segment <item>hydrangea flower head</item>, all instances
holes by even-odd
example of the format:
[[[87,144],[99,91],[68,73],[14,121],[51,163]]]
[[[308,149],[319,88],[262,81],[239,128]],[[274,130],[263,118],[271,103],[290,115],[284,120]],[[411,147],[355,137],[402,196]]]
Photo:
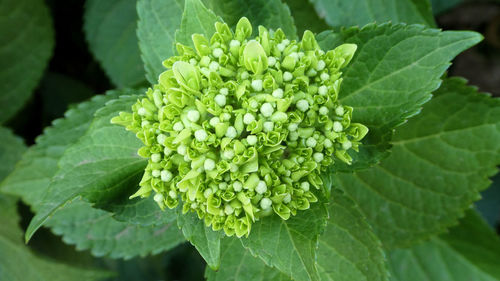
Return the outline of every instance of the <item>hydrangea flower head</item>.
[[[192,37],[194,48],[177,43],[178,55],[168,59],[163,63],[167,70],[160,75],[158,83],[148,90],[145,97],[132,106],[132,113],[123,112],[111,121],[123,125],[129,130],[135,132],[145,145],[138,153],[149,160],[138,191],[132,197],[153,195],[160,207],[176,208],[181,201],[183,212],[193,211],[215,230],[224,230],[227,235],[243,236],[250,233],[252,223],[265,216],[277,215],[286,220],[315,203],[322,184],[320,173],[335,161],[352,162],[347,151],[357,149],[368,130],[364,125],[351,123],[352,107],[339,105],[337,98],[342,80],[340,70],[350,62],[357,45],[345,44],[326,52],[320,49],[311,31],[305,32],[301,41],[289,40],[281,29],[270,31],[260,25],[257,38],[250,38],[253,29],[247,18],[242,18],[238,23],[234,34],[225,23],[216,23],[216,32],[210,39],[196,33]]]

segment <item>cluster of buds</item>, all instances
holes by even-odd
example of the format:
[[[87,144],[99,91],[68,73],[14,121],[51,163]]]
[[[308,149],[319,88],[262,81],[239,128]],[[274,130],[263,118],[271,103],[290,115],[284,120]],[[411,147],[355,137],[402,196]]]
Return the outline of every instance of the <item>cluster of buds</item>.
[[[138,191],[133,196],[148,196],[154,192],[154,199],[161,207],[176,208],[181,201],[183,212],[193,211],[215,230],[224,230],[227,235],[243,236],[250,233],[252,223],[265,216],[276,214],[286,220],[318,200],[316,195],[322,184],[320,173],[335,161],[352,162],[347,150],[356,150],[368,130],[365,126],[351,122],[352,108],[338,104],[337,97],[342,79],[340,70],[348,64],[356,49],[356,45],[345,44],[327,52],[322,51],[310,31],[305,32],[301,42],[289,41],[281,29],[270,31],[260,25],[257,38],[251,39],[252,27],[247,18],[241,18],[234,33],[225,23],[215,23],[216,33],[209,39],[199,34],[192,35],[194,49],[181,44],[176,45],[179,55],[167,59],[163,64],[168,70],[159,75],[159,83],[148,89],[146,96],[133,105],[131,114],[123,112],[111,121],[123,125],[129,130],[135,132],[145,145],[137,153],[149,160]]]

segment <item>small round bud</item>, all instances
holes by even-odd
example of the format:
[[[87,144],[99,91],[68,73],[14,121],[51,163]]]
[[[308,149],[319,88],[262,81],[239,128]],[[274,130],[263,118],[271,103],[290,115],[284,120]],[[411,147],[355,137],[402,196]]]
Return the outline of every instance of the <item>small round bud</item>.
[[[272,205],[272,201],[268,198],[262,198],[260,202],[260,207],[264,210],[269,209],[271,206]]]
[[[212,55],[216,58],[218,58],[223,55],[224,52],[223,51],[221,48],[216,48],[212,51]]]
[[[157,137],[157,142],[162,145],[164,145],[166,138],[167,138],[166,135],[162,134],[159,134]]]
[[[219,64],[217,62],[213,61],[209,64],[209,70],[213,72],[216,72],[219,68]]]
[[[241,44],[238,40],[231,40],[230,43],[230,47],[233,48],[239,47]]]
[[[284,98],[283,97],[283,93],[284,93],[282,89],[281,88],[277,88],[279,89],[275,89],[272,93],[272,96],[278,99]]]
[[[257,142],[257,137],[254,135],[248,135],[247,138],[246,138],[249,145],[255,145]]]
[[[324,81],[329,79],[329,77],[330,77],[328,73],[324,72],[320,75],[320,79]]]
[[[274,122],[270,121],[266,122],[264,122],[263,127],[264,132],[269,132],[273,131],[274,127]]]
[[[277,49],[281,52],[284,51],[284,50],[286,47],[284,44],[280,43],[276,45]]]
[[[171,172],[167,170],[162,170],[161,173],[161,180],[165,182],[167,182],[171,180],[173,176]]]
[[[235,128],[233,126],[229,126],[227,129],[225,136],[229,138],[235,138],[237,136],[237,132]]]
[[[325,61],[321,60],[319,60],[317,64],[316,69],[317,71],[321,71],[325,68],[326,64]]]
[[[170,196],[168,197],[175,198],[177,197],[177,194],[175,190],[170,190],[168,195]]]
[[[159,203],[164,201],[164,196],[160,193],[158,193],[154,195],[154,201],[158,202]]]
[[[178,146],[177,149],[177,153],[184,156],[185,154],[186,156],[187,151],[187,147],[183,144],[182,144]]]
[[[331,148],[333,145],[332,141],[329,139],[325,139],[324,143],[323,143],[325,148]]]
[[[147,110],[143,107],[142,107],[138,109],[137,113],[141,116],[143,116],[147,114]]]
[[[233,187],[234,191],[239,192],[241,191],[243,186],[241,182],[237,181],[236,180],[233,184]]]
[[[226,96],[222,94],[217,94],[219,95],[216,95],[214,99],[216,104],[220,106],[220,107],[224,107],[226,104]]]
[[[327,107],[326,106],[322,106],[319,110],[319,113],[322,115],[327,115],[329,111]]]
[[[220,123],[220,119],[217,117],[212,117],[209,122],[209,124],[213,127],[217,126],[216,125]]]
[[[251,123],[255,120],[255,116],[251,113],[246,113],[243,117],[243,123],[247,125]]]
[[[275,57],[270,56],[269,58],[268,56],[268,64],[269,66],[273,66],[275,65],[277,61]]]
[[[258,92],[262,91],[263,87],[263,81],[259,79],[255,80],[254,79],[251,83],[252,88],[256,91]]]
[[[346,140],[343,144],[342,142],[342,148],[345,150],[347,150],[351,148],[352,147],[352,143],[351,142],[347,140],[347,142]]]
[[[285,72],[284,72],[283,76],[283,80],[287,82],[292,80],[293,78],[293,77],[292,73],[291,73],[287,71]]]
[[[225,205],[224,212],[227,215],[231,215],[234,211],[233,207],[232,207],[228,204],[229,205]]]
[[[302,182],[300,186],[302,190],[307,191],[305,192],[309,191],[310,187],[310,186],[309,182]]]
[[[161,173],[160,170],[152,170],[152,176],[155,177],[160,177]]]
[[[269,117],[273,114],[274,110],[273,106],[269,103],[265,103],[261,106],[260,110],[263,116],[268,117]]]
[[[303,112],[307,111],[309,108],[309,104],[307,100],[302,99],[302,100],[297,101],[296,105],[298,109],[302,111]]]
[[[227,183],[225,182],[220,182],[218,186],[220,190],[226,190],[227,188]]]
[[[225,96],[227,96],[229,94],[229,90],[226,88],[221,88],[219,91],[219,93]]]
[[[212,195],[213,192],[211,192],[213,191],[209,188],[205,190],[203,194],[205,198],[207,198],[211,195]]]
[[[314,148],[317,144],[317,142],[315,138],[311,137],[309,137],[306,141],[306,145],[309,147]]]
[[[204,162],[204,168],[206,171],[210,171],[214,170],[216,165],[215,164],[214,160],[207,158]]]
[[[288,127],[288,130],[291,132],[295,132],[298,128],[298,124],[296,123],[290,123]]]
[[[344,108],[342,106],[338,106],[335,110],[335,113],[340,116],[344,115]]]
[[[259,182],[256,187],[255,190],[258,194],[262,194],[266,192],[267,190],[267,184],[263,181],[259,181]]]
[[[183,126],[182,122],[178,121],[180,122],[176,122],[173,126],[173,130],[175,131],[179,131],[178,132],[183,130],[184,128],[184,124]]]
[[[292,199],[290,194],[288,192],[283,199],[283,203],[287,204],[291,202],[291,198]]]
[[[224,151],[223,154],[224,158],[229,159],[229,160],[233,158],[234,156],[234,151],[232,149],[228,149]]]
[[[188,110],[187,116],[188,120],[194,123],[195,122],[197,122],[200,118],[200,113],[196,110],[190,110],[189,112]]]
[[[195,131],[194,135],[197,141],[201,142],[206,140],[208,136],[207,132],[203,129],[198,129],[200,130]]]
[[[328,93],[328,88],[324,85],[323,85],[318,88],[318,92],[319,94],[324,96],[325,95]]]
[[[324,160],[324,154],[319,152],[317,152],[313,154],[313,159],[317,162],[319,163],[320,162]]]
[[[255,100],[251,100],[249,104],[251,108],[255,108],[254,109],[258,107],[259,103]]]
[[[335,132],[341,132],[343,129],[343,127],[341,123],[337,121],[334,121],[333,126],[334,133]]]
[[[161,155],[158,153],[153,153],[151,156],[151,161],[155,163],[157,163],[161,161]]]

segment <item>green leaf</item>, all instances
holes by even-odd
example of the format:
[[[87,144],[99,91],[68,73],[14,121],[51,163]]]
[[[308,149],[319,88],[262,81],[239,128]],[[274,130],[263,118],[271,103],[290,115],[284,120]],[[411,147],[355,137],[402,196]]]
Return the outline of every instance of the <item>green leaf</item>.
[[[319,202],[311,205],[310,209],[299,212],[288,220],[284,220],[277,216],[266,217],[253,224],[251,232],[248,238],[242,238],[241,240],[244,246],[254,255],[259,257],[268,265],[278,269],[295,280],[320,280],[316,265],[316,251],[319,235],[324,229],[326,223],[327,211],[323,204]]]
[[[394,23],[421,24],[431,26],[435,26],[435,24],[429,0],[353,0],[349,1],[335,0],[309,0],[315,7],[320,17],[325,19],[328,24],[333,27],[346,26],[363,26],[370,23],[381,23],[390,21]]]
[[[70,244],[74,244],[78,250],[90,249],[92,254],[97,257],[106,256],[113,258],[123,258],[128,259],[138,255],[143,256],[151,254],[156,254],[171,249],[185,241],[183,236],[177,227],[175,221],[156,226],[141,226],[117,221],[113,218],[113,214],[102,210],[92,208],[90,204],[79,199],[68,204],[64,208],[57,212],[48,220],[46,225],[51,228],[55,234],[63,236],[63,242]]]
[[[0,163],[3,163],[0,166],[0,182],[13,170],[16,163],[20,160],[22,155],[26,149],[26,147],[21,139],[13,134],[9,129],[0,126],[0,139],[2,140],[2,144],[0,147]]]
[[[339,99],[342,104],[354,107],[353,121],[366,125],[370,130],[367,136],[363,141],[364,145],[360,147],[360,153],[353,153],[353,166],[335,165],[336,170],[350,170],[367,167],[385,156],[383,152],[387,150],[389,141],[394,127],[404,123],[406,119],[419,113],[421,106],[431,98],[431,92],[437,89],[441,82],[441,77],[454,57],[461,52],[480,41],[482,37],[479,33],[450,31],[441,32],[436,29],[428,29],[420,25],[398,25],[385,24],[381,25],[369,25],[361,29],[355,28],[345,29],[338,33],[326,32],[318,35],[318,40],[323,49],[328,50],[344,43],[353,43],[359,45],[356,54],[344,73],[344,78],[339,95]]]
[[[500,239],[473,210],[469,210],[466,217],[462,219],[460,225],[451,229],[449,233],[438,238],[434,238],[430,241],[404,250],[395,250],[389,253],[389,258],[392,270],[393,281],[414,281],[429,280],[452,281],[496,281],[500,280],[500,270],[498,266],[500,259]]]
[[[241,17],[247,17],[253,26],[253,36],[258,35],[258,26],[261,25],[269,29],[273,29],[282,28],[289,39],[297,39],[297,32],[289,8],[279,0],[255,0],[251,1],[241,0],[204,0],[205,5],[224,20],[228,25],[234,29],[237,23]]]
[[[156,201],[154,201],[153,196],[146,198],[139,198],[129,199],[128,196],[121,198],[116,202],[110,202],[105,205],[100,207],[114,214],[114,219],[128,223],[144,226],[155,226],[164,224],[176,220],[177,218],[175,211],[169,209],[165,210],[160,209]]]
[[[180,29],[176,31],[175,36],[175,41],[187,45],[192,46],[193,44],[191,37],[195,33],[204,35],[209,38],[215,33],[215,22],[219,21],[221,23],[222,19],[216,16],[211,10],[207,9],[203,3],[199,0],[185,0],[185,4],[181,22]]]
[[[279,271],[268,266],[261,260],[251,255],[250,251],[245,249],[237,238],[223,238],[222,243],[221,266],[219,270],[214,271],[209,268],[206,269],[205,274],[208,281],[224,281],[228,280],[241,281],[245,281],[249,280],[256,281],[281,281],[290,280],[290,278]]]
[[[141,56],[145,66],[146,72],[146,76],[149,82],[153,84],[157,83],[158,76],[165,70],[162,64],[163,61],[174,55],[175,31],[180,27],[184,6],[184,0],[138,0],[137,5],[137,10],[139,18],[137,34],[139,41],[139,45],[141,52]]]
[[[56,234],[61,235],[66,243],[73,244],[80,250],[90,249],[93,254],[100,256],[108,255],[114,258],[130,258],[137,255],[146,255],[152,253],[156,253],[170,249],[184,240],[180,231],[175,227],[165,227],[171,225],[175,218],[163,225],[155,227],[144,227],[134,224],[144,213],[143,203],[137,205],[137,212],[135,213],[133,208],[124,208],[122,212],[114,215],[105,211],[92,208],[91,204],[76,200],[66,205],[52,216],[47,222],[47,226],[51,228]],[[57,164],[66,149],[84,135],[91,123],[95,111],[104,105],[107,101],[118,98],[120,94],[128,94],[136,92],[122,90],[109,92],[106,96],[95,96],[91,101],[82,103],[67,112],[64,119],[54,121],[53,126],[46,129],[43,135],[37,138],[37,143],[27,151],[13,173],[3,182],[4,191],[19,196],[35,210],[39,209],[40,202],[58,168]],[[128,222],[117,222],[112,216],[116,216]],[[144,216],[150,218],[151,213]],[[132,199],[130,205],[134,207]],[[136,214],[135,218],[131,214]]]
[[[466,86],[464,80],[453,78],[446,79],[431,101],[425,106],[423,111],[406,125],[399,128],[393,140],[392,154],[377,166],[364,171],[358,171],[353,174],[339,174],[335,176],[336,185],[341,187],[357,202],[378,236],[386,247],[404,246],[442,231],[447,227],[456,223],[457,219],[463,215],[463,211],[479,198],[479,192],[490,185],[488,178],[494,175],[497,171],[495,167],[500,163],[500,100],[491,98],[486,95],[477,93],[476,89]]]
[[[112,275],[108,272],[78,268],[48,260],[35,255],[22,242],[22,231],[19,226],[19,220],[16,202],[12,197],[8,197],[4,195],[0,195],[0,219],[3,223],[0,227],[0,264],[0,280],[18,281],[60,281],[83,280],[101,280]]]
[[[7,0],[0,3],[0,44],[0,66],[2,70],[0,74],[0,124],[11,118],[24,104],[28,99],[41,77],[51,55],[54,43],[52,23],[48,10],[43,0]]]
[[[221,262],[220,241],[223,233],[214,231],[208,227],[205,226],[204,221],[198,218],[195,214],[191,212],[183,214],[179,208],[177,220],[179,228],[181,228],[185,238],[195,247],[207,263],[209,267],[216,271],[219,267]]]
[[[431,0],[432,8],[434,14],[440,14],[458,5],[464,1],[465,0]]]
[[[306,0],[285,0],[284,2],[288,5],[291,11],[297,30],[297,35],[302,35],[305,30],[310,30],[315,33],[319,33],[325,30],[329,29],[329,27],[323,19],[319,18],[314,8],[310,2]]]
[[[113,0],[109,1],[89,0],[85,3],[84,28],[86,39],[93,54],[101,64],[104,70],[114,84],[119,87],[135,86],[145,81],[143,64],[141,60],[136,33],[137,23],[136,1],[130,0]]]
[[[141,146],[141,142],[133,133],[126,131],[121,127],[110,123],[111,118],[115,116],[121,111],[128,110],[133,103],[137,101],[138,95],[123,96],[118,99],[108,102],[107,106],[96,112],[95,118],[86,134],[76,143],[66,150],[58,163],[60,169],[53,178],[40,203],[40,207],[31,222],[26,233],[27,241],[42,224],[59,209],[67,203],[81,196],[94,203],[101,204],[131,195],[136,190],[145,167],[146,161],[137,155],[137,151]]]
[[[385,263],[385,256],[380,242],[374,234],[359,209],[360,208],[340,190],[334,190],[332,198],[329,207],[329,213],[330,217],[326,229],[319,239],[318,256],[317,262],[321,280],[364,280],[368,281],[383,280],[388,280],[388,275]]]

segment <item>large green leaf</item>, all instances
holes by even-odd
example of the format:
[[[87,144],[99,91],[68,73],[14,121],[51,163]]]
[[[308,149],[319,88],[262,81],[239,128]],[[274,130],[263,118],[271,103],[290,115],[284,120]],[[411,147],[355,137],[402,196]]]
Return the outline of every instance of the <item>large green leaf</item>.
[[[254,255],[259,257],[268,265],[278,269],[295,280],[320,280],[316,264],[316,250],[320,233],[324,230],[327,217],[327,211],[323,203],[318,202],[311,205],[310,209],[298,212],[297,214],[286,221],[275,215],[264,218],[252,225],[252,229],[248,238],[242,238],[241,240],[244,246]]]
[[[165,217],[160,218],[165,224],[157,227],[141,227],[137,222],[145,224],[154,220],[151,213],[143,213],[149,209],[143,207],[147,202],[137,204],[137,211],[135,201],[131,201],[129,205],[113,205],[113,210],[118,212],[115,216],[128,222],[120,222],[113,219],[113,214],[92,208],[91,204],[76,200],[69,203],[57,212],[48,220],[47,225],[56,233],[63,236],[65,242],[76,245],[77,249],[83,250],[88,249],[95,255],[108,255],[115,258],[122,257],[128,258],[138,255],[143,255],[167,250],[182,242],[183,238],[179,230],[172,223],[175,217],[169,221],[164,221]],[[52,178],[58,170],[57,164],[66,149],[84,135],[91,123],[96,110],[103,106],[108,101],[116,98],[121,94],[130,94],[135,92],[123,91],[110,92],[105,96],[96,96],[91,101],[82,103],[67,112],[64,119],[54,121],[53,127],[47,128],[42,136],[37,139],[37,144],[31,147],[25,154],[13,173],[5,180],[2,187],[6,192],[19,196],[35,210],[39,209],[40,200],[44,197]]]
[[[137,6],[137,10],[139,18],[137,34],[139,41],[139,46],[141,51],[141,55],[146,71],[148,81],[153,84],[157,83],[158,76],[165,70],[161,62],[174,55],[175,32],[180,27],[184,6],[184,0],[138,0]]]
[[[243,0],[202,0],[207,6],[209,8],[222,18],[228,25],[234,28],[241,17],[247,17],[253,26],[253,34],[254,36],[258,34],[258,26],[261,25],[274,30],[281,28],[290,39],[297,39],[297,34],[293,19],[289,9],[286,4],[282,3],[281,0],[255,0],[251,1]]]
[[[344,79],[339,96],[340,103],[354,107],[353,121],[361,123],[369,127],[370,131],[364,141],[365,145],[361,146],[361,152],[353,155],[354,161],[351,167],[337,165],[336,169],[351,170],[359,167],[364,168],[382,156],[377,152],[387,150],[387,142],[390,138],[394,127],[403,123],[408,118],[418,113],[422,105],[431,98],[431,92],[437,89],[441,82],[441,77],[453,58],[458,54],[481,40],[481,35],[473,32],[441,31],[434,29],[428,29],[420,25],[398,25],[384,24],[382,25],[368,25],[361,29],[355,28],[345,29],[338,33],[326,32],[317,36],[321,45],[325,50],[332,49],[342,43],[353,43],[359,45],[356,54],[344,73]]]
[[[142,145],[139,139],[132,133],[117,125],[111,124],[110,120],[121,111],[128,110],[132,104],[136,102],[138,97],[137,95],[123,96],[118,99],[108,102],[107,106],[98,111],[95,118],[86,134],[76,143],[66,150],[58,163],[60,170],[56,173],[44,195],[39,207],[26,232],[27,241],[33,234],[48,218],[67,203],[81,196],[94,203],[100,204],[133,194],[143,173],[146,163],[144,159],[137,155],[137,151]]]
[[[327,280],[338,281],[343,280],[347,281],[354,280],[365,281],[388,280],[387,270],[385,264],[385,255],[382,250],[382,246],[379,240],[374,234],[360,211],[358,206],[342,192],[334,189],[333,194],[329,207],[329,217],[327,226],[324,232],[320,237],[319,242],[317,263],[321,278],[321,280]]]
[[[453,78],[445,81],[432,100],[424,108],[421,114],[411,120],[397,131],[393,141],[392,154],[377,166],[365,171],[359,171],[352,174],[336,174],[336,183],[355,199],[385,246],[390,247],[405,245],[439,232],[456,222],[466,208],[474,201],[479,199],[479,192],[491,184],[488,178],[496,173],[496,165],[500,164],[500,100],[479,93],[473,88],[466,86],[464,80]]]
[[[0,166],[0,182],[13,170],[16,163],[20,160],[22,155],[26,149],[25,145],[21,139],[13,134],[10,130],[0,126],[0,137],[1,141],[0,150],[0,163],[2,163]]]
[[[177,220],[179,228],[181,228],[185,238],[193,244],[201,255],[205,260],[210,268],[216,271],[219,267],[221,262],[221,248],[220,243],[223,233],[214,231],[210,228],[205,226],[204,221],[199,219],[195,214],[190,212],[183,215],[180,209],[178,211],[178,218]]]
[[[19,220],[16,202],[12,197],[8,197],[4,195],[0,195],[0,219],[2,223],[0,226],[0,256],[0,280],[17,281],[60,281],[83,280],[100,280],[110,276],[109,272],[91,270],[78,268],[48,260],[35,255],[22,243],[22,231],[19,226]]]
[[[498,265],[500,261],[500,239],[475,212],[469,210],[459,226],[452,228],[448,234],[432,240],[423,244],[417,245],[410,249],[400,250],[395,250],[389,253],[389,258],[392,271],[392,281],[420,281],[424,280],[455,281],[500,281],[500,269]]]
[[[86,38],[89,44],[90,49],[101,64],[106,73],[114,84],[119,87],[134,86],[145,81],[144,70],[143,64],[141,60],[136,33],[137,23],[136,0],[111,0],[106,1],[92,0],[86,0],[84,19],[84,29]]]
[[[285,0],[284,2],[288,5],[291,11],[297,30],[298,35],[302,35],[305,30],[310,30],[315,33],[319,33],[325,30],[329,29],[329,27],[324,20],[319,17],[314,9],[314,7],[309,1],[305,0]]]
[[[429,0],[352,0],[348,1],[336,0],[308,0],[313,3],[320,17],[325,19],[328,24],[333,27],[342,26],[355,26],[353,25],[363,26],[367,24],[376,22],[379,23],[390,21],[394,23],[405,23],[412,24],[416,23],[431,26],[435,26],[435,24]]]
[[[185,45],[189,45],[193,46],[192,38],[192,34],[202,34],[209,38],[215,33],[215,22],[223,20],[221,18],[214,14],[214,12],[206,8],[206,6],[199,0],[185,0],[185,4],[180,27],[175,34],[175,41],[181,43]]]
[[[245,249],[237,238],[224,238],[222,241],[221,266],[219,270],[214,271],[207,267],[205,274],[208,281],[224,281],[228,280],[241,281],[246,281],[250,280],[255,281],[281,281],[290,280],[290,277],[273,268],[269,267],[259,258],[252,256],[249,250]]]
[[[54,43],[52,24],[48,9],[45,5],[43,0],[5,0],[0,3],[0,47],[0,92],[0,123],[5,122],[22,107],[31,94],[42,75],[51,54]]]

